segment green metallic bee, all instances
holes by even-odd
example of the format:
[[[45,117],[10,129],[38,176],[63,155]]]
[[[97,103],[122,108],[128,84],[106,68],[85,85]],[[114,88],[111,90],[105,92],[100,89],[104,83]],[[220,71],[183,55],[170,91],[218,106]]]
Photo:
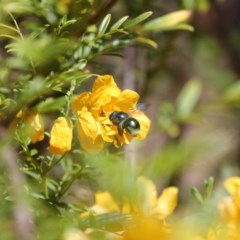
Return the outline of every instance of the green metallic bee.
[[[129,133],[132,137],[136,137],[139,134],[140,130],[140,125],[138,121],[134,118],[129,116],[127,113],[119,111],[115,111],[110,114],[109,118],[116,127],[117,125],[118,131],[118,133],[123,136],[124,130]]]

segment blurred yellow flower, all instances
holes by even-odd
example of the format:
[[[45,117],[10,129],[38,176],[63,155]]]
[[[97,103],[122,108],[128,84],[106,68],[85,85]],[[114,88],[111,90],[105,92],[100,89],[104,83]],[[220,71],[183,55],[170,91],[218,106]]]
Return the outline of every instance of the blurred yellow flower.
[[[235,220],[239,219],[240,213],[239,209],[236,204],[232,197],[228,196],[226,196],[219,202],[218,207],[219,213],[222,219],[229,221],[237,221]]]
[[[239,238],[240,234],[240,177],[235,176],[229,178],[224,181],[224,185],[227,191],[230,195],[225,197],[219,202],[218,207],[220,217],[224,220],[225,220],[224,224],[222,227],[222,232],[221,236],[225,236],[219,239],[230,240],[234,240]]]
[[[24,116],[24,122],[26,126],[26,130],[27,134],[30,138],[33,143],[40,141],[42,141],[44,138],[44,129],[42,120],[39,114],[37,113],[28,113],[28,114]]]
[[[100,192],[96,193],[96,202],[92,209],[94,211],[98,214],[100,213],[116,211],[124,213],[130,213],[139,216],[152,217],[157,218],[163,220],[169,216],[173,212],[177,205],[178,197],[178,188],[174,187],[168,187],[164,189],[161,195],[157,198],[157,192],[156,187],[152,180],[146,178],[141,176],[137,178],[136,191],[133,199],[131,202],[127,201],[124,202],[122,208],[120,208],[112,196],[109,192]]]
[[[97,215],[106,213],[111,212],[120,212],[124,214],[131,214],[133,217],[133,222],[127,226],[122,235],[124,240],[147,240],[145,239],[156,240],[163,239],[165,240],[170,239],[170,230],[169,226],[165,222],[166,218],[173,212],[177,204],[178,194],[178,189],[175,187],[169,187],[164,189],[161,195],[157,198],[157,192],[155,184],[151,180],[141,176],[136,181],[136,188],[133,194],[133,199],[124,201],[120,206],[117,202],[109,192],[100,192],[96,193],[95,197],[96,201],[94,206],[90,208],[90,212]],[[84,213],[81,215],[83,218],[88,216],[88,214]]]
[[[131,90],[126,90],[122,91],[119,89],[111,75],[104,75],[96,78],[92,88],[92,92],[84,92],[73,99],[72,104],[72,111],[77,117],[78,135],[80,143],[83,149],[89,152],[99,152],[104,146],[104,142],[112,143],[116,146],[130,143],[133,137],[127,131],[123,131],[123,135],[119,134],[117,126],[114,125],[109,118],[110,114],[115,111],[125,112],[138,121],[140,125],[140,131],[136,138],[143,139],[146,137],[150,127],[150,121],[144,113],[137,109],[137,104],[139,97],[137,93]]]
[[[137,208],[136,217],[137,215],[135,226],[127,229],[124,233],[124,240],[143,240],[147,239],[156,240],[163,239],[165,240],[170,239],[170,234],[171,232],[169,226],[165,223],[165,219],[172,213],[177,205],[178,197],[178,189],[175,187],[168,187],[164,189],[159,197],[157,197],[157,192],[156,188],[154,184],[151,180],[144,177],[139,177],[137,180],[137,189],[136,196],[138,196],[136,200],[136,207],[134,207],[135,211]]]
[[[111,212],[116,212],[114,211],[120,212],[120,208],[119,207],[109,192],[98,192],[95,196],[96,203],[94,207],[92,209],[93,211],[98,213],[98,214],[102,213]]]
[[[60,117],[56,119],[51,130],[50,135],[50,143],[49,141],[50,146],[49,149],[50,153],[55,154],[62,154],[70,150],[71,149],[72,135],[72,127],[73,129],[72,123],[68,118],[64,117]]]
[[[173,212],[177,205],[178,197],[178,188],[174,187],[168,187],[164,189],[159,197],[157,197],[157,192],[156,187],[152,180],[148,179],[144,177],[139,177],[137,180],[137,197],[138,195],[137,204],[138,212],[146,216],[153,216],[159,219],[164,219],[170,215]]]
[[[219,213],[222,218],[231,222],[233,222],[239,220],[240,220],[240,177],[230,177],[224,181],[224,185],[227,191],[230,195],[225,197],[220,201],[218,205]]]
[[[61,15],[67,15],[68,11],[69,11],[69,7],[72,1],[73,0],[59,0],[57,1],[56,2],[56,8],[57,12]]]
[[[231,195],[239,209],[240,209],[240,177],[235,177],[237,176],[233,177],[232,177],[225,180],[224,185],[229,194]]]
[[[11,123],[9,126],[9,130],[10,132],[14,132],[20,125],[22,126],[21,130],[24,137],[29,137],[32,143],[35,143],[44,139],[44,126],[41,115],[39,113],[35,112],[28,112],[21,110],[16,114],[16,117]]]
[[[135,226],[126,230],[123,235],[125,240],[170,240],[170,235],[167,227],[156,219],[150,218],[145,218],[141,219],[138,219]]]

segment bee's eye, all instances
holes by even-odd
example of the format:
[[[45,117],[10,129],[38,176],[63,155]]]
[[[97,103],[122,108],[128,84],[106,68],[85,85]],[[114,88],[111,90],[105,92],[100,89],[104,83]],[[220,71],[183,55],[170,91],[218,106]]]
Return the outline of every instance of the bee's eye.
[[[115,111],[111,113],[109,117],[109,118],[112,122],[114,125],[118,125],[119,124],[124,120],[128,118],[128,114],[123,112],[121,112]]]

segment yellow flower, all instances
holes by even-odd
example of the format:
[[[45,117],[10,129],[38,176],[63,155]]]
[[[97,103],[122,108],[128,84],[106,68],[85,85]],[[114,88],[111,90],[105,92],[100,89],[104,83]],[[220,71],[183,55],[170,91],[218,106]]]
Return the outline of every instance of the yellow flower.
[[[224,183],[224,185],[229,194],[232,196],[235,202],[239,209],[240,209],[240,177],[233,177],[226,179]]]
[[[142,219],[138,219],[135,226],[126,230],[123,235],[124,236],[124,240],[162,240],[160,239],[166,240],[170,239],[170,235],[168,230],[166,226],[158,221],[157,219],[149,218],[144,218]]]
[[[44,127],[42,119],[39,113],[33,112],[28,112],[21,110],[16,114],[16,117],[11,123],[9,127],[9,131],[12,132],[16,130],[20,123],[20,125],[24,128],[21,128],[25,137],[29,137],[30,138],[32,143],[35,143],[44,139]]]
[[[224,225],[223,224],[224,233],[220,234],[225,237],[220,239],[222,239],[226,240],[237,239],[240,235],[240,182],[240,177],[235,176],[229,178],[224,181],[224,185],[227,191],[230,195],[225,197],[219,202],[218,206],[219,214],[222,219],[226,221]]]
[[[57,12],[61,15],[67,15],[68,11],[69,11],[69,7],[72,1],[70,0],[58,0],[60,1],[56,1],[56,8]]]
[[[24,127],[25,132],[30,139],[31,139],[32,143],[35,143],[44,139],[44,129],[42,120],[39,114],[35,112],[32,112],[24,113],[21,111],[17,114],[17,118],[23,118],[23,122],[25,125],[25,129]]]
[[[224,185],[227,191],[230,195],[225,197],[219,202],[218,207],[219,213],[222,218],[230,222],[234,222],[238,220],[240,220],[240,178],[238,177],[230,177],[224,181]]]
[[[109,212],[120,212],[124,214],[131,214],[133,217],[132,222],[125,228],[122,236],[124,240],[144,240],[148,239],[155,240],[163,239],[165,240],[170,239],[171,232],[169,226],[165,223],[165,219],[172,213],[175,208],[177,204],[177,200],[178,190],[176,187],[169,187],[164,189],[161,195],[157,198],[157,191],[153,181],[144,177],[139,177],[136,181],[136,190],[133,197],[130,201],[124,201],[120,207],[109,192],[98,192],[96,195],[96,201],[94,206],[89,210],[94,214],[103,214]],[[88,215],[84,213],[81,217],[85,217]]]
[[[155,186],[153,182],[150,180],[144,177],[139,177],[137,181],[138,181],[138,192],[143,191],[142,195],[138,201],[140,201],[139,207],[139,211],[143,214],[148,216],[152,216],[156,217],[160,219],[164,219],[170,215],[173,212],[177,205],[178,197],[178,188],[174,187],[168,187],[163,190],[162,194],[158,197],[157,196],[157,191]]]
[[[178,189],[175,187],[168,187],[164,189],[161,195],[157,198],[157,192],[156,188],[154,184],[151,180],[144,177],[139,177],[137,180],[135,196],[137,197],[132,200],[134,202],[125,201],[122,207],[120,208],[112,196],[109,192],[100,192],[96,193],[96,202],[92,209],[95,213],[99,214],[105,212],[111,212],[116,211],[124,213],[129,213],[133,214],[137,216],[152,217],[157,218],[163,220],[169,216],[174,210],[177,204],[178,196]]]
[[[178,189],[175,187],[168,187],[164,189],[161,195],[157,198],[157,192],[154,183],[150,180],[144,177],[139,177],[137,180],[137,189],[136,196],[138,196],[135,203],[137,206],[133,209],[137,209],[135,226],[127,229],[124,233],[124,240],[143,240],[147,239],[156,240],[163,239],[165,240],[170,239],[171,231],[170,227],[165,223],[165,219],[172,213],[175,208],[177,204],[178,194]]]
[[[240,213],[239,209],[234,201],[232,197],[228,196],[226,196],[219,202],[218,207],[219,213],[222,218],[229,221],[235,221],[240,218]]]
[[[140,131],[136,138],[141,139],[145,139],[150,127],[150,121],[144,113],[137,109],[137,104],[139,97],[137,93],[131,90],[126,90],[122,91],[119,89],[111,75],[104,75],[96,78],[92,88],[92,92],[84,92],[72,100],[72,111],[77,117],[78,135],[80,143],[83,149],[89,152],[99,152],[104,146],[105,142],[113,143],[116,146],[130,143],[133,137],[127,131],[123,131],[123,135],[119,134],[117,126],[114,125],[109,118],[110,114],[115,111],[125,112],[138,121],[140,125]]]
[[[62,154],[70,150],[71,149],[72,135],[72,123],[68,118],[64,117],[58,117],[60,118],[56,119],[51,130],[50,135],[50,145],[49,149],[50,153],[55,154]]]
[[[101,214],[108,212],[120,212],[120,208],[119,207],[115,201],[112,196],[109,192],[99,192],[95,195],[95,199],[96,203],[91,209],[94,213]]]

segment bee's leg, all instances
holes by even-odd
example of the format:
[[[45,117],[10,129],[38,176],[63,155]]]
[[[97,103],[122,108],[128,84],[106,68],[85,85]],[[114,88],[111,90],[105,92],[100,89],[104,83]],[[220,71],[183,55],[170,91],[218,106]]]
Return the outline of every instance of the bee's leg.
[[[118,126],[118,131],[119,135],[123,136],[121,135],[123,135],[123,130],[121,122]]]

